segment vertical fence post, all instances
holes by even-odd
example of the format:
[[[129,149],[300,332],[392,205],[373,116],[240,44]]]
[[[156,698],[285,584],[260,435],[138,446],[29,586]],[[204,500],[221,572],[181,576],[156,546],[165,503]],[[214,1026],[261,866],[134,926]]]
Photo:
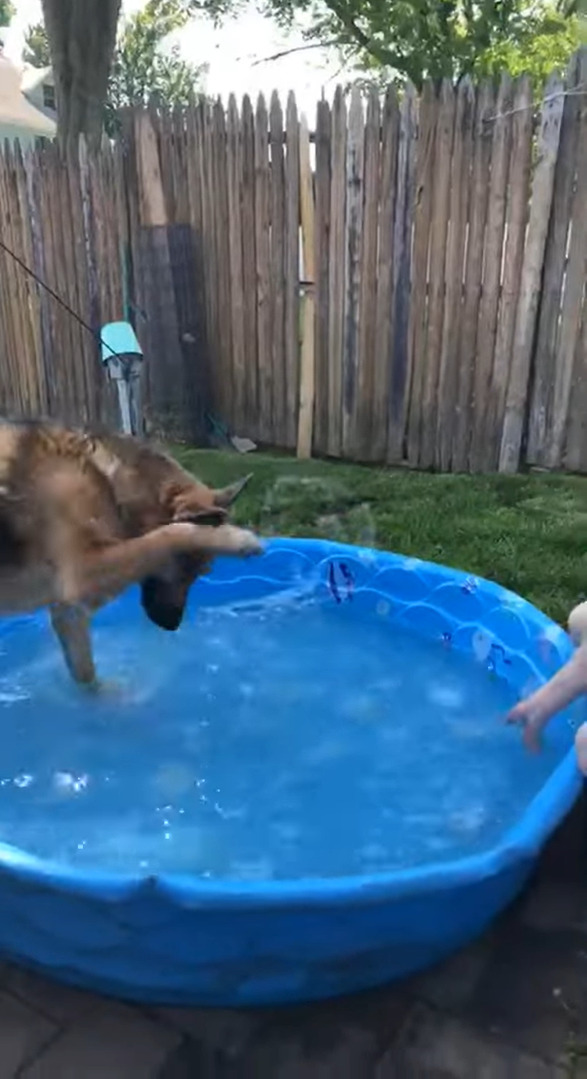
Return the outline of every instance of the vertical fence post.
[[[554,179],[564,102],[563,83],[558,75],[552,75],[547,82],[542,109],[541,124],[537,150],[537,162],[533,178],[530,217],[527,231],[514,333],[511,367],[507,393],[499,463],[499,471],[513,473],[519,467],[534,338],[544,254],[554,186]]]
[[[310,161],[310,149],[308,125],[305,116],[301,116],[299,154],[300,162],[300,195],[304,281],[300,371],[300,391],[297,452],[298,458],[307,458],[311,456],[312,449],[315,379],[314,329],[315,323],[314,286],[315,281],[314,216],[314,202]]]

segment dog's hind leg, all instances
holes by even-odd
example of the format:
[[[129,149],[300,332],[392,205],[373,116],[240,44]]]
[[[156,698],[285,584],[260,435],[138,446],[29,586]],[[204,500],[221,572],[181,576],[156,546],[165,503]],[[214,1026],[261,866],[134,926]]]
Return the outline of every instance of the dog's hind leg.
[[[97,687],[97,682],[92,650],[89,619],[88,615],[81,608],[64,604],[53,604],[50,609],[51,622],[60,644],[70,674],[77,683],[92,688]]]

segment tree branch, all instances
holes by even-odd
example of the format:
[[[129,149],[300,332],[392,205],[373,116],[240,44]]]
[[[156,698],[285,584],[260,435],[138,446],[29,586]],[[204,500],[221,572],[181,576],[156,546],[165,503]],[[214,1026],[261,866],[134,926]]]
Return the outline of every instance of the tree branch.
[[[323,48],[340,47],[341,43],[338,39],[332,39],[323,42],[319,41],[306,44],[285,49],[271,55],[255,60],[251,66],[257,66],[264,63],[271,62],[281,59],[293,54],[309,50]]]

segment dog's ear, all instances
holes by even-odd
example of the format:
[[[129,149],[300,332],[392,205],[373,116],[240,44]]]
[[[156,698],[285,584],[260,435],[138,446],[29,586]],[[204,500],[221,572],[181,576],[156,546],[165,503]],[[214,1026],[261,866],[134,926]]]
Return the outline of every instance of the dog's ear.
[[[224,488],[215,490],[213,493],[214,506],[221,508],[228,509],[234,502],[248,483],[252,477],[252,474],[248,474],[247,476]]]

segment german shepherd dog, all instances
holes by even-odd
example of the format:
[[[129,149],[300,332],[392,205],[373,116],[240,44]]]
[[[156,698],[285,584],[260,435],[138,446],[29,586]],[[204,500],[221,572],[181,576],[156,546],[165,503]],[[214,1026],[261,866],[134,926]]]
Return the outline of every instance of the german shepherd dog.
[[[90,615],[133,583],[140,583],[142,605],[151,622],[166,630],[176,630],[181,623],[190,585],[208,570],[215,555],[250,556],[261,552],[261,542],[250,532],[229,524],[228,510],[250,476],[223,490],[213,490],[197,481],[157,447],[130,437],[91,434],[40,421],[0,421],[0,614],[26,613],[47,606],[69,670],[77,684],[98,687],[90,635]]]

